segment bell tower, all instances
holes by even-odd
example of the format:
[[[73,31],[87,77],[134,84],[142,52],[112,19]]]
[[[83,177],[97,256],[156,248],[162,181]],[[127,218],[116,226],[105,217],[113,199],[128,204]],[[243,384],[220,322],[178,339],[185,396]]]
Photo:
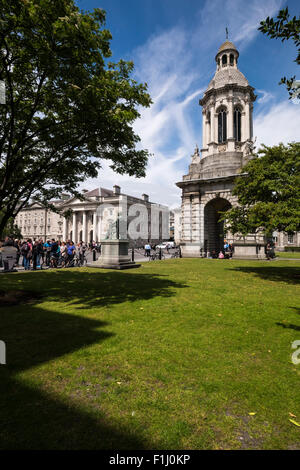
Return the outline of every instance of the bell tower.
[[[253,121],[252,117],[253,109],[253,103],[256,98],[253,87],[249,85],[248,81],[238,68],[238,63],[239,53],[234,44],[227,40],[220,47],[215,57],[216,65],[216,71],[205,92],[203,98],[198,102],[202,107],[202,115],[203,121],[202,126],[202,145],[201,154],[203,158],[216,154],[237,152],[240,153],[240,167],[244,163],[242,157],[247,157],[250,153],[253,136]],[[225,167],[227,162],[225,154],[224,161]],[[238,158],[236,162],[238,165]]]
[[[222,250],[224,238],[231,243],[238,241],[230,234],[224,233],[224,225],[220,221],[220,213],[237,204],[237,199],[232,193],[235,179],[242,171],[243,166],[253,157],[254,144],[253,139],[253,104],[256,98],[253,88],[238,67],[239,52],[233,43],[227,40],[220,46],[215,57],[216,71],[199,103],[202,107],[202,145],[200,150],[196,147],[189,166],[189,171],[177,185],[182,189],[182,218],[181,243],[183,256],[206,256]]]

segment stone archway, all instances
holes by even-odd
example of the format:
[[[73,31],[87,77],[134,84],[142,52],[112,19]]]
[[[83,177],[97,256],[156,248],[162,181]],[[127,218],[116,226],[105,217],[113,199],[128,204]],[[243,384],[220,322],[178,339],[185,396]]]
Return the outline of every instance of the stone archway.
[[[232,207],[231,203],[227,200],[219,197],[216,198],[212,199],[205,205],[204,212],[204,251],[212,253],[214,250],[217,254],[218,252],[223,249],[225,236],[224,229],[224,222],[220,222],[219,219],[221,215],[221,212],[228,210]]]

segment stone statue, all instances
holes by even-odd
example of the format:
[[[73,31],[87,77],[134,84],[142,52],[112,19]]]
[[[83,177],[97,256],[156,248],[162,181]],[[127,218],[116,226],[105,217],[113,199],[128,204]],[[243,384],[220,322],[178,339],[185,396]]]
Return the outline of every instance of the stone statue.
[[[200,158],[200,155],[198,146],[197,143],[194,151],[194,154],[192,156],[192,163],[198,163]]]
[[[108,229],[106,233],[105,239],[113,240],[117,240],[119,238],[118,229],[119,223],[119,219],[117,218],[116,220],[110,221],[109,220],[109,225]]]
[[[245,151],[246,155],[249,155],[254,153],[255,149],[256,148],[254,144],[255,144],[257,138],[256,136],[253,142],[251,139],[247,139],[245,145]]]

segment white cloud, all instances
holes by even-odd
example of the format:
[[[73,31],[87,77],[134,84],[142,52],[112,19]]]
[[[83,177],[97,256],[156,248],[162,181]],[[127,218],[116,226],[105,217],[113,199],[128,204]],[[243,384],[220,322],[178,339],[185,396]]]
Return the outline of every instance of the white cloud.
[[[257,101],[258,104],[265,104],[274,98],[274,96],[273,94],[269,92],[264,90],[256,89],[255,91],[262,96],[259,97]]]
[[[174,207],[180,205],[181,190],[174,184],[181,180],[183,174],[187,173],[193,151],[196,143],[200,146],[202,122],[201,108],[197,104],[198,99],[205,89],[214,71],[214,56],[219,46],[225,39],[225,26],[229,27],[229,39],[236,43],[239,49],[244,48],[252,41],[256,34],[260,34],[257,30],[260,20],[277,13],[284,2],[280,0],[254,0],[250,2],[238,0],[208,0],[195,14],[194,27],[176,26],[158,35],[152,35],[144,45],[137,48],[132,54],[138,81],[147,82],[154,104],[148,109],[141,109],[141,118],[134,124],[134,129],[141,138],[141,146],[148,149],[155,156],[149,160],[146,177],[141,179],[115,174],[109,167],[109,163],[105,162],[97,180],[86,182],[85,187],[101,186],[110,187],[119,183],[123,191],[140,197],[142,193],[148,193],[151,200]],[[266,141],[271,138],[276,117],[272,118],[271,113],[257,116],[255,124],[260,133],[259,137]],[[261,90],[263,96],[257,101],[264,104],[272,98],[269,92]],[[283,107],[279,107],[287,117],[293,112]],[[290,124],[280,122],[280,132],[283,126],[287,129]],[[267,127],[271,122],[270,131]]]
[[[300,125],[300,105],[293,104],[292,102],[287,99],[287,100],[274,105],[266,112],[258,114],[254,121],[254,132],[257,136],[257,147],[263,143],[269,146],[277,145],[281,142],[285,144],[299,139],[300,131],[299,133]]]

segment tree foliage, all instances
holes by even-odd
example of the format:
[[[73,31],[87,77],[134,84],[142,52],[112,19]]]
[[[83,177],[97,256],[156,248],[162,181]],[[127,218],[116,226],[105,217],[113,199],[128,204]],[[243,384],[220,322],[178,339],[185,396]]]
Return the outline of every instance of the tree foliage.
[[[14,239],[20,239],[22,238],[22,234],[18,226],[14,223],[14,219],[12,218],[11,218],[7,221],[6,225],[2,231],[2,236],[3,240],[6,236],[8,236]],[[2,216],[2,215],[0,212],[0,220]]]
[[[140,107],[148,107],[152,103],[145,84],[140,84],[132,79],[133,63],[121,60],[116,64],[109,62],[111,33],[105,28],[105,12],[99,8],[89,12],[80,11],[71,0],[2,0],[0,8],[0,79],[6,82],[6,103],[0,106],[0,210],[4,214],[0,223],[0,233],[10,217],[14,217],[18,212],[32,197],[46,205],[50,199],[57,198],[63,192],[79,196],[77,189],[79,183],[88,177],[96,177],[102,159],[108,159],[114,171],[140,177],[145,175],[145,168],[149,154],[147,150],[137,149],[139,139],[132,127],[134,120],[138,118]]]
[[[262,33],[266,34],[272,38],[281,38],[282,42],[286,40],[292,39],[294,42],[297,49],[297,56],[295,61],[299,66],[300,62],[300,17],[298,18],[294,17],[290,19],[290,16],[287,8],[280,10],[277,17],[277,21],[272,18],[266,17],[268,18],[260,23],[260,27],[258,28]],[[290,98],[300,98],[300,89],[295,82],[295,76],[288,79],[285,77],[281,78],[280,84],[285,84],[289,92]]]
[[[239,206],[229,210],[223,217],[226,221],[226,227],[233,233],[254,233],[261,229],[268,233],[275,230],[289,232],[300,231],[300,143],[291,143],[286,146],[282,144],[272,147],[263,146],[258,152],[258,156],[248,162],[243,169],[244,174],[237,178],[233,192],[238,198]]]

